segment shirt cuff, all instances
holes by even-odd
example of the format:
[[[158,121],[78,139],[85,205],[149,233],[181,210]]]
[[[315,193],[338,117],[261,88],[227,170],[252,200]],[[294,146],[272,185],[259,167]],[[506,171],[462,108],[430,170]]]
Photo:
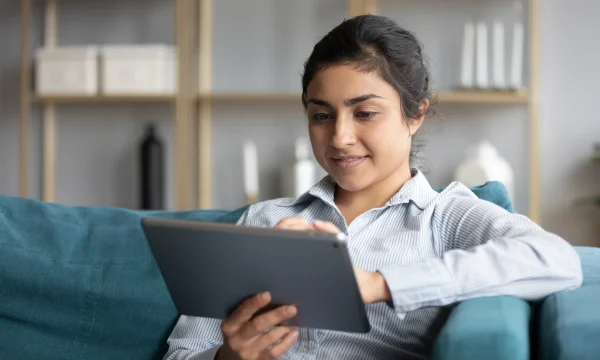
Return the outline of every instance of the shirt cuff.
[[[441,306],[456,298],[458,294],[453,277],[441,259],[432,259],[421,262],[401,265],[391,265],[378,270],[383,276],[391,293],[393,305],[399,317],[403,318],[404,313],[426,306]]]

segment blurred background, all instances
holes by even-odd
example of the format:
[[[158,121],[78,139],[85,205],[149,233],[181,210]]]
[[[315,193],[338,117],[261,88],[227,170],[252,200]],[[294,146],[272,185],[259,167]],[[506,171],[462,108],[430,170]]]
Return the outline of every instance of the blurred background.
[[[420,137],[423,146],[417,163],[434,187],[443,187],[455,180],[482,182],[476,173],[507,183],[516,209],[575,244],[600,246],[600,196],[600,159],[594,149],[600,141],[600,120],[593,107],[598,95],[600,49],[598,45],[600,2],[585,0],[384,0],[372,1],[324,0],[59,0],[0,0],[0,175],[0,192],[73,205],[171,209],[206,208],[234,209],[253,201],[295,195],[307,184],[316,182],[325,173],[317,166],[296,166],[304,160],[297,157],[297,139],[307,136],[306,121],[300,99],[302,66],[317,40],[351,14],[372,11],[392,17],[422,40],[439,100],[436,116],[427,120]],[[155,128],[151,148],[144,149],[151,124]],[[522,64],[516,84],[513,77],[515,64]],[[517,31],[520,23],[524,29],[521,48]],[[474,39],[468,34],[474,24]]]

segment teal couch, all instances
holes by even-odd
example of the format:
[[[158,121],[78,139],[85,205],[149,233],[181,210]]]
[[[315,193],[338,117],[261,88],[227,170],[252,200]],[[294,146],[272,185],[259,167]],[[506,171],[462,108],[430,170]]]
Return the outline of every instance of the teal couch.
[[[140,224],[142,217],[149,216],[234,223],[245,208],[230,212],[221,210],[172,212],[166,211],[148,212],[96,207],[73,207],[8,196],[0,196],[0,360],[27,359],[41,360],[46,359],[161,359],[166,350],[166,340],[174,325],[178,315],[146,243]],[[490,297],[464,301],[455,307],[436,341],[433,351],[434,359],[561,359],[597,359],[600,353],[600,284],[600,250],[589,248],[578,248],[584,265],[584,284],[581,289],[556,294],[539,303],[532,304],[513,297]],[[503,186],[496,182],[472,189],[480,197],[512,211]]]

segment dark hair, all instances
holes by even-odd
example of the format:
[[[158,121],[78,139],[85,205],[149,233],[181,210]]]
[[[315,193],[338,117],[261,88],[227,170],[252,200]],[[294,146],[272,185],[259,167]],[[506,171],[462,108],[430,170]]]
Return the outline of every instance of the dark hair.
[[[430,105],[426,114],[420,114],[420,105],[425,98],[433,102],[430,86],[430,75],[424,61],[421,44],[413,33],[402,28],[393,20],[387,17],[375,15],[360,15],[344,21],[328,33],[314,46],[313,51],[304,66],[304,72],[302,78],[302,101],[306,110],[307,105],[306,92],[309,84],[318,72],[327,67],[337,65],[352,65],[361,71],[369,72],[377,70],[382,78],[395,88],[400,96],[403,116],[408,119],[414,119],[432,112]],[[413,139],[411,154],[411,163],[418,150]]]

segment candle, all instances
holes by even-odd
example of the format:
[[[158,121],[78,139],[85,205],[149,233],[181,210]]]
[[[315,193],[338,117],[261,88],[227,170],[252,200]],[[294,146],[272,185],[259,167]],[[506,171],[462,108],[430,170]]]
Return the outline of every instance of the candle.
[[[248,203],[253,203],[258,201],[258,191],[259,187],[258,180],[258,163],[256,146],[254,142],[250,141],[246,141],[243,147],[244,169],[244,188]]]
[[[488,88],[488,37],[487,26],[482,22],[477,23],[477,86],[480,88]]]
[[[470,22],[466,22],[465,24],[463,44],[462,62],[461,71],[461,86],[464,88],[469,88],[473,87],[473,80],[474,52],[475,48],[474,44],[475,40],[475,27],[474,23]]]
[[[498,89],[502,89],[506,87],[505,80],[505,66],[504,62],[505,58],[505,49],[504,24],[500,22],[495,22],[493,34],[494,50],[493,81],[494,87]]]

